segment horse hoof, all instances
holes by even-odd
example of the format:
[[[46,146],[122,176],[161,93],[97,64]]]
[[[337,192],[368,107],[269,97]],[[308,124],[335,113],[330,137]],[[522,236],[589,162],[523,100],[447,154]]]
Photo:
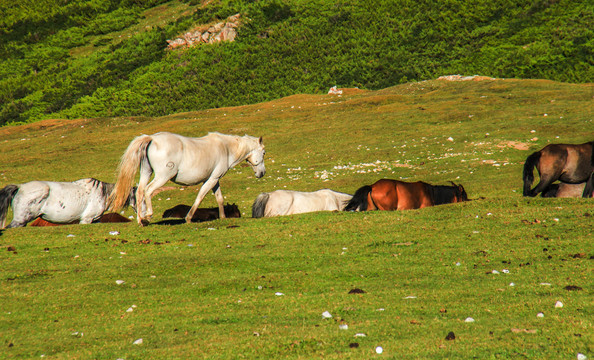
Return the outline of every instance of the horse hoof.
[[[144,227],[144,226],[148,226],[150,222],[150,220],[146,219],[141,219],[140,223],[139,224]]]

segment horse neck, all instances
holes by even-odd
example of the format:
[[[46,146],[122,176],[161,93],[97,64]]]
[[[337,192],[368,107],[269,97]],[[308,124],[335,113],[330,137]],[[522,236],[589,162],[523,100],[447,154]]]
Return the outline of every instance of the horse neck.
[[[245,160],[253,150],[253,146],[249,142],[249,140],[239,136],[227,135],[224,138],[227,144],[229,149],[231,150],[229,154],[230,158],[231,167],[233,167],[239,163]]]
[[[431,189],[434,205],[439,205],[443,204],[452,203],[456,198],[456,188],[451,186],[437,186],[431,185]]]

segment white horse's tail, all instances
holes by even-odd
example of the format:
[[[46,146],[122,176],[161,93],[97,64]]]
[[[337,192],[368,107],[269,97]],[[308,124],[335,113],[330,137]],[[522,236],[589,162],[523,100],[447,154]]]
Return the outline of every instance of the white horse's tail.
[[[260,218],[264,217],[265,211],[266,206],[270,196],[269,193],[260,193],[254,202],[252,206],[252,218]]]
[[[141,135],[132,140],[122,157],[118,169],[118,177],[113,190],[109,197],[109,211],[118,211],[125,207],[130,196],[130,192],[132,188],[136,173],[141,163],[147,156],[146,152],[148,145],[152,142],[152,137],[147,135]]]
[[[9,206],[11,206],[12,201],[19,189],[17,185],[8,185],[0,190],[0,229],[4,229],[5,227],[6,216],[8,211]]]

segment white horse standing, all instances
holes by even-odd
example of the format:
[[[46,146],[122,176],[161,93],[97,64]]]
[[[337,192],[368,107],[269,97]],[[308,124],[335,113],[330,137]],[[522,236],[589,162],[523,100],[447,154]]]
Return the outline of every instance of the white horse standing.
[[[194,185],[204,182],[191,209],[186,216],[186,222],[190,223],[194,213],[209,190],[213,191],[218,204],[220,219],[225,218],[223,203],[224,201],[218,180],[231,168],[245,160],[251,165],[257,179],[265,175],[264,156],[265,152],[261,137],[227,135],[214,132],[199,138],[192,138],[166,132],[161,132],[153,135],[141,135],[131,142],[121,159],[118,178],[111,198],[112,202],[110,209],[117,211],[123,206],[126,194],[132,186],[136,172],[140,166],[140,178],[136,194],[137,218],[139,224],[144,225],[149,223],[153,213],[151,198],[155,190],[170,180],[180,185]],[[154,171],[154,178],[149,184],[149,181]]]
[[[114,185],[91,178],[86,178],[71,182],[34,181],[17,185],[9,185],[0,190],[0,228],[4,228],[8,207],[12,204],[13,216],[9,228],[26,226],[28,222],[38,217],[54,223],[73,223],[88,224],[100,217],[106,209],[108,204],[107,200],[112,190]],[[132,202],[133,192],[129,191],[125,199],[125,204]]]
[[[284,190],[278,190],[268,193],[261,193],[254,202],[252,208],[252,217],[256,218],[295,214],[320,211],[341,211],[352,197],[352,195],[335,191],[328,189],[323,189],[312,192],[304,192]]]

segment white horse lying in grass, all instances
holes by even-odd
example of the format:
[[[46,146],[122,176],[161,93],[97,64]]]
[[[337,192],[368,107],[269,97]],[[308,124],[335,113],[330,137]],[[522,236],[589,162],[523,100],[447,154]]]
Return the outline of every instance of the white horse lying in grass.
[[[0,190],[0,228],[4,228],[8,207],[12,204],[13,216],[9,228],[26,226],[28,222],[38,217],[53,223],[69,223],[78,222],[82,224],[89,224],[100,217],[106,209],[108,204],[107,200],[114,186],[113,184],[107,183],[91,178],[86,178],[71,182],[34,181],[18,185],[9,185]],[[129,190],[126,200],[126,204],[133,203],[134,192]]]
[[[312,192],[304,192],[284,190],[278,190],[268,193],[262,193],[257,197],[252,206],[252,217],[256,218],[295,214],[320,211],[341,211],[352,197],[352,195],[335,191],[328,189],[323,189]]]
[[[200,138],[192,138],[165,132],[152,135],[143,135],[135,138],[130,144],[121,159],[118,178],[112,195],[110,209],[117,212],[123,205],[133,183],[136,172],[140,166],[140,177],[136,197],[137,213],[138,224],[147,225],[153,214],[151,199],[153,192],[170,180],[180,185],[194,185],[204,182],[193,205],[186,216],[186,222],[190,223],[194,213],[209,190],[213,191],[218,204],[220,219],[225,218],[223,198],[219,182],[220,178],[225,175],[230,168],[245,160],[251,165],[257,179],[265,175],[264,156],[265,152],[261,137],[225,135],[218,133],[212,133]],[[149,184],[149,181],[154,171],[154,178]]]

